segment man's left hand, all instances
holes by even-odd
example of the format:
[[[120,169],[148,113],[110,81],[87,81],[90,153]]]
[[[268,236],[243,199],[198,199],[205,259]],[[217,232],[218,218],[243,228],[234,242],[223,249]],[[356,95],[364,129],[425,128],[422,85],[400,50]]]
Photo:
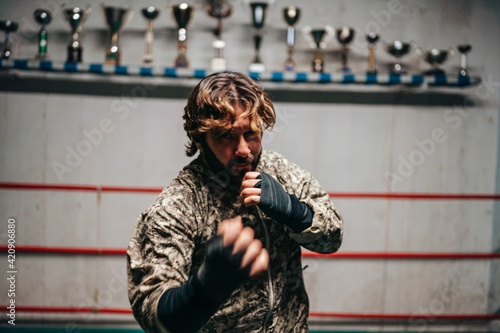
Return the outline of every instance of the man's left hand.
[[[256,205],[260,202],[260,198],[261,190],[260,188],[255,188],[255,185],[261,180],[257,178],[260,174],[259,172],[251,172],[247,172],[244,177],[242,181],[240,196],[241,201],[246,207]]]

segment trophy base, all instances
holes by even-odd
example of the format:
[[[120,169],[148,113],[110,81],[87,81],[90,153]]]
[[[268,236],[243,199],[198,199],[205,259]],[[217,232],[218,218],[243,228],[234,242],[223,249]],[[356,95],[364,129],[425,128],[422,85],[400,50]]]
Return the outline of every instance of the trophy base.
[[[262,63],[253,63],[249,65],[249,71],[255,73],[260,73],[265,72],[265,65]]]
[[[10,58],[12,54],[11,50],[9,49],[4,49],[1,53],[1,54],[0,58],[6,60]]]
[[[153,60],[154,60],[152,55],[144,55],[142,61],[142,65],[145,66],[152,66],[154,62]]]
[[[221,58],[213,58],[211,61],[211,70],[216,71],[224,71],[227,69],[226,60],[227,59]]]
[[[445,76],[445,71],[441,69],[432,69],[424,72],[424,75],[431,76]]]
[[[177,68],[188,68],[189,66],[189,62],[185,56],[180,56],[175,59],[174,66]]]
[[[82,53],[83,49],[80,47],[75,48],[71,46],[68,46],[67,51],[67,58],[66,62],[71,63],[73,63],[78,62],[78,63],[82,62]]]
[[[284,70],[288,72],[293,72],[295,69],[295,63],[293,61],[289,60],[284,63]]]
[[[110,53],[106,53],[105,60],[105,64],[115,65],[119,65],[120,63],[120,53],[118,52],[108,52]]]
[[[324,64],[323,60],[319,59],[314,59],[312,63],[312,71],[316,73],[322,73],[324,70]]]
[[[40,60],[44,60],[48,58],[48,54],[46,53],[42,53],[44,54],[36,54],[35,59]]]
[[[353,73],[351,69],[352,68],[346,67],[342,67],[341,70],[342,74],[347,75],[353,74]]]

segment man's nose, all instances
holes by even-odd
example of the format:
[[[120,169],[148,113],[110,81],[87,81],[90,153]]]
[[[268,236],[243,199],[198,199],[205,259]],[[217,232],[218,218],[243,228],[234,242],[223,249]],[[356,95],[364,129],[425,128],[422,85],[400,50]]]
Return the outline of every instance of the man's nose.
[[[248,144],[246,140],[243,135],[241,135],[238,140],[236,150],[236,155],[239,156],[244,157],[248,156],[251,152],[248,146]]]

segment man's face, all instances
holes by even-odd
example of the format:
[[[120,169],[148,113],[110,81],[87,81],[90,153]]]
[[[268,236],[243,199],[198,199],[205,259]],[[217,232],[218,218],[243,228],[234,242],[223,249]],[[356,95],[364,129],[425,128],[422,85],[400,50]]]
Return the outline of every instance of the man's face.
[[[206,143],[218,160],[231,175],[237,178],[242,178],[246,172],[251,171],[255,168],[254,162],[260,154],[262,146],[262,132],[257,132],[253,131],[250,125],[250,118],[239,117],[244,110],[239,106],[236,109],[237,117],[230,131],[224,132],[209,131],[206,136]]]

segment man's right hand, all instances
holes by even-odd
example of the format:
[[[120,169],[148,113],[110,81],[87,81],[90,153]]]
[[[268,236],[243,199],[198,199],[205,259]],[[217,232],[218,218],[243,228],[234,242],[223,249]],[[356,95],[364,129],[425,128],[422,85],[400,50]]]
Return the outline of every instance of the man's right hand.
[[[218,231],[218,235],[208,241],[206,251],[205,260],[197,273],[197,277],[202,286],[209,301],[219,303],[227,299],[234,290],[242,283],[250,277],[256,276],[267,269],[269,264],[269,255],[267,251],[259,240],[254,238],[254,233],[253,229],[243,226],[241,216],[222,221]]]
[[[243,268],[250,267],[249,277],[255,276],[264,271],[267,270],[269,263],[269,255],[267,250],[263,246],[260,240],[253,238],[256,237],[252,228],[243,226],[241,216],[237,216],[237,217],[223,221],[219,227],[218,234],[223,237],[223,243],[224,247],[229,246],[233,246],[232,254],[243,253],[240,267]]]

